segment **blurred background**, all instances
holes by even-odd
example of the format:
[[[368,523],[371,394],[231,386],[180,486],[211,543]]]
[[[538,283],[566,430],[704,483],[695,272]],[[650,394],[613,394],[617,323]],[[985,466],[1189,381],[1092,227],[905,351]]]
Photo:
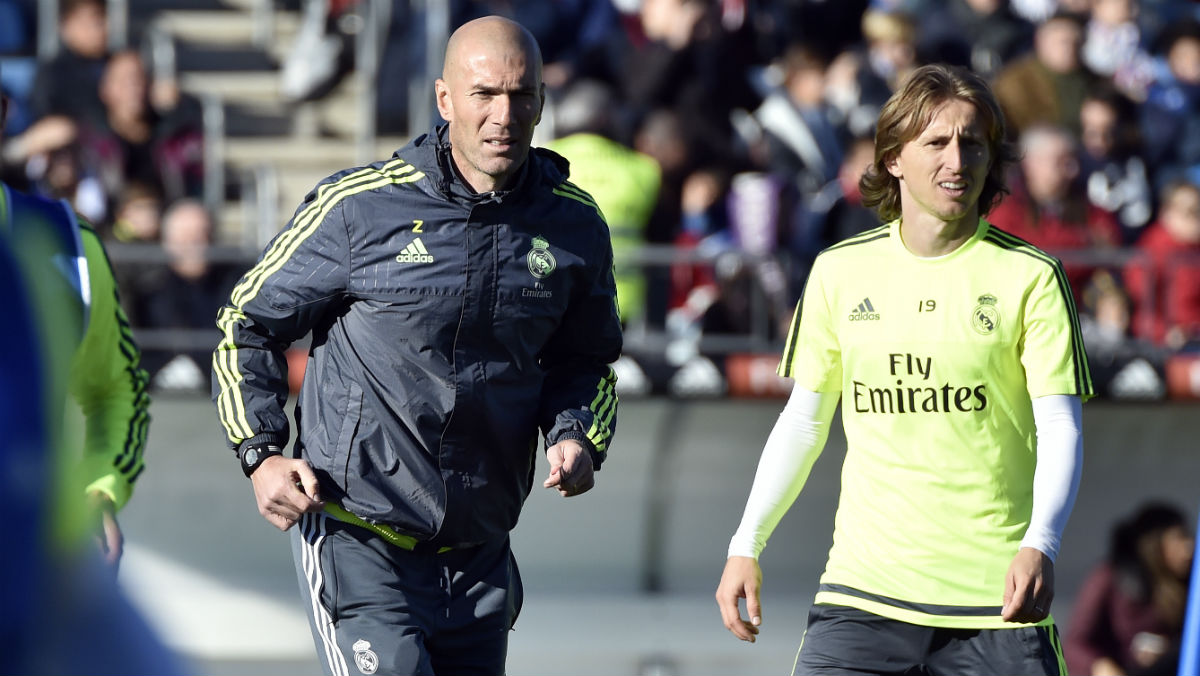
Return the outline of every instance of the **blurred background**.
[[[1071,604],[1091,568],[1108,556],[1111,528],[1148,498],[1164,499],[1195,516],[1200,384],[1200,3],[1184,0],[655,0],[0,0],[0,88],[14,103],[0,150],[0,178],[16,188],[69,200],[104,236],[155,394],[146,473],[123,517],[130,547],[121,577],[129,593],[200,673],[316,673],[318,669],[297,600],[287,539],[262,521],[225,445],[207,394],[215,314],[237,280],[317,181],[336,170],[381,159],[439,121],[431,95],[446,38],[462,22],[488,13],[518,19],[538,37],[546,61],[547,107],[536,140],[572,160],[572,179],[595,196],[612,229],[627,350],[617,365],[622,406],[616,445],[594,492],[565,502],[536,490],[513,537],[526,580],[527,603],[512,639],[510,673],[780,673],[789,669],[830,538],[843,439],[833,436],[806,489],[764,553],[767,626],[757,646],[738,644],[723,628],[711,597],[762,446],[790,385],[774,375],[781,342],[813,257],[825,246],[879,224],[858,198],[857,179],[872,157],[874,122],[881,105],[911,69],[934,60],[968,66],[991,81],[1024,155],[989,220],[1062,258],[1072,281],[1100,399],[1085,406],[1086,458],[1082,488],[1060,557],[1056,618],[1069,627]]]

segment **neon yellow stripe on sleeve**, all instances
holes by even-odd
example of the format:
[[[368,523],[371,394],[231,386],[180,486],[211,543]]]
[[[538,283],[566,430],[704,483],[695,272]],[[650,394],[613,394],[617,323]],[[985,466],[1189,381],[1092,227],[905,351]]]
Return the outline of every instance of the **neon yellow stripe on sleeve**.
[[[615,388],[616,376],[611,366],[598,385],[596,395],[589,407],[593,414],[593,422],[586,435],[598,452],[604,452],[611,437],[611,423],[615,414],[618,399]]]
[[[568,198],[582,203],[594,209],[599,216],[603,219],[603,213],[598,205],[591,196],[569,182],[564,182],[552,190],[553,194]]]
[[[333,183],[320,186],[317,191],[317,198],[293,218],[293,227],[278,237],[259,263],[247,273],[232,293],[232,307],[223,308],[216,322],[224,337],[214,352],[213,366],[222,390],[217,402],[219,416],[231,442],[236,443],[254,434],[246,415],[244,401],[240,391],[240,384],[244,379],[237,367],[238,359],[237,346],[232,333],[236,322],[245,317],[242,310],[247,303],[256,297],[266,279],[280,270],[305,240],[312,235],[331,210],[344,198],[386,185],[416,182],[426,175],[397,157],[379,169],[369,168],[352,173]]]
[[[392,182],[390,178],[413,172],[414,168],[397,158],[380,169],[367,168],[350,174],[335,182],[320,186],[317,190],[317,197],[293,218],[293,227],[275,239],[270,248],[256,266],[248,272],[234,290],[232,296],[233,305],[239,308],[256,295],[264,280],[279,269],[302,242],[307,238],[333,207],[345,197]],[[417,178],[424,176],[419,171]]]

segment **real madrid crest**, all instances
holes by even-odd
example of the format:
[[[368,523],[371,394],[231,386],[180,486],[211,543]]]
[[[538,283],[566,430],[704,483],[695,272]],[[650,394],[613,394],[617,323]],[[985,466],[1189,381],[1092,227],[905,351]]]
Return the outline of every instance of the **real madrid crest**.
[[[996,306],[997,298],[990,294],[983,294],[978,299],[978,304],[972,312],[971,322],[974,329],[980,334],[989,335],[997,329],[1000,319]]]
[[[376,653],[370,649],[372,645],[368,641],[360,639],[355,642],[352,646],[354,653],[354,658],[356,665],[362,674],[369,675],[374,674],[377,670],[379,666],[379,659]]]
[[[527,254],[527,265],[530,272],[535,278],[543,279],[549,276],[556,268],[556,260],[553,254],[548,250],[549,242],[540,235],[533,238],[531,251]]]

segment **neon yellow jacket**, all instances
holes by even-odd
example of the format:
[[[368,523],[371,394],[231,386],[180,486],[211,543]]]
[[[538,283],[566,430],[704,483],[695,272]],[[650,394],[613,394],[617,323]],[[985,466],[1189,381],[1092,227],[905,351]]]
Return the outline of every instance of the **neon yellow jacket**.
[[[140,353],[120,303],[112,271],[99,238],[91,227],[80,227],[89,273],[92,304],[87,330],[73,357],[68,385],[69,392],[82,410],[86,420],[83,453],[83,475],[88,493],[98,491],[107,495],[119,510],[129,499],[136,480],[144,468],[143,455],[149,423],[149,397],[147,393],[147,373],[139,367]]]
[[[569,161],[572,181],[592,195],[609,225],[616,266],[616,287],[622,321],[629,321],[644,314],[646,276],[641,269],[625,262],[628,257],[646,245],[646,228],[657,202],[662,180],[660,167],[654,158],[600,135],[589,133],[578,133],[551,141],[546,147],[562,155]]]
[[[82,513],[76,500],[96,491],[107,496],[118,510],[129,501],[134,484],[144,467],[143,456],[149,423],[148,375],[140,367],[140,353],[120,304],[112,270],[99,237],[89,225],[81,223],[66,204],[21,194],[0,183],[0,230],[14,245],[38,302],[41,343],[46,349],[47,376],[51,430],[63,430],[55,442],[60,479],[83,489],[62,493],[58,509],[68,515]],[[71,425],[63,423],[65,404],[63,385],[82,413],[84,428],[81,440]],[[82,445],[81,462],[70,462],[72,449]]]

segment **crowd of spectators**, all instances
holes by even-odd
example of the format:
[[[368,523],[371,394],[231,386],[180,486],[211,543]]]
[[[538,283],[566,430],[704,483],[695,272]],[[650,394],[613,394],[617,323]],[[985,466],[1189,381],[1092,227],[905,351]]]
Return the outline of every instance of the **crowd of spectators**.
[[[1,54],[0,74],[9,73],[3,93],[15,103],[0,153],[0,171],[6,183],[35,194],[68,201],[108,243],[110,252],[127,244],[143,248],[133,259],[120,259],[113,265],[126,313],[139,334],[148,329],[207,329],[212,331],[216,308],[232,288],[232,271],[211,271],[202,247],[212,238],[212,219],[196,199],[203,193],[203,136],[199,102],[179,90],[173,77],[158,77],[140,48],[111,49],[105,0],[63,0],[58,5],[57,50],[52,57],[36,59],[26,82],[21,81],[22,70],[35,50],[35,13],[26,5],[10,2],[6,16],[19,26]],[[149,340],[143,347],[143,362],[157,388],[199,389],[207,384],[208,360],[197,351]]]
[[[813,257],[825,246],[881,224],[861,203],[857,180],[873,155],[874,122],[880,107],[909,71],[926,62],[949,62],[974,69],[992,82],[1023,156],[1009,180],[1011,191],[988,220],[1064,259],[1075,292],[1096,377],[1107,396],[1154,399],[1168,396],[1168,363],[1200,351],[1200,6],[1186,0],[716,0],[454,0],[448,4],[452,27],[482,14],[506,14],[530,28],[543,48],[548,101],[537,144],[556,148],[577,166],[576,181],[596,195],[613,231],[631,359],[623,365],[625,383],[660,382],[674,372],[675,392],[721,392],[729,346],[709,350],[705,337],[741,336],[750,351],[771,352],[782,338]],[[138,50],[107,51],[102,0],[62,0],[59,56],[39,65],[28,123],[3,150],[5,176],[42,193],[68,198],[113,240],[161,242],[161,214],[202,193],[202,145],[195,105],[170,82],[156,82]],[[380,130],[416,134],[405,125],[408,72],[424,68],[423,21],[406,1],[393,1],[379,85]],[[201,298],[165,267],[148,284],[131,282],[126,296],[135,322],[153,322],[163,293]],[[327,49],[294,50],[287,56],[287,89],[295,99],[322,96],[330,83],[297,80],[297,71],[335,77],[347,64],[297,64],[295,60],[337,58]],[[337,19],[365,0],[305,4],[318,31],[337,32]],[[646,263],[645,251],[675,250],[674,260]],[[143,298],[145,286],[154,287],[158,301]],[[666,341],[636,341],[639,336],[664,336]]]
[[[993,223],[1062,258],[1075,291],[1101,392],[1114,397],[1152,399],[1168,396],[1168,363],[1200,352],[1200,219],[1195,198],[1200,176],[1200,9],[1192,2],[1117,0],[867,0],[841,3],[653,0],[631,3],[579,1],[553,4],[539,24],[548,64],[570,76],[550,88],[551,109],[570,110],[583,87],[604,86],[608,138],[660,163],[658,206],[637,224],[608,215],[615,232],[641,232],[645,243],[673,245],[683,258],[663,274],[648,270],[644,298],[621,300],[638,310],[624,317],[633,328],[664,329],[671,342],[661,356],[678,368],[699,356],[725,368],[723,347],[706,354],[700,337],[734,334],[779,341],[813,258],[823,247],[881,224],[859,199],[857,179],[872,157],[874,124],[879,109],[909,71],[925,62],[948,62],[972,68],[991,80],[1023,157],[1009,178],[1010,193],[988,217]],[[464,3],[463,19],[473,11],[521,14],[513,2]],[[632,354],[645,369],[661,355]]]

